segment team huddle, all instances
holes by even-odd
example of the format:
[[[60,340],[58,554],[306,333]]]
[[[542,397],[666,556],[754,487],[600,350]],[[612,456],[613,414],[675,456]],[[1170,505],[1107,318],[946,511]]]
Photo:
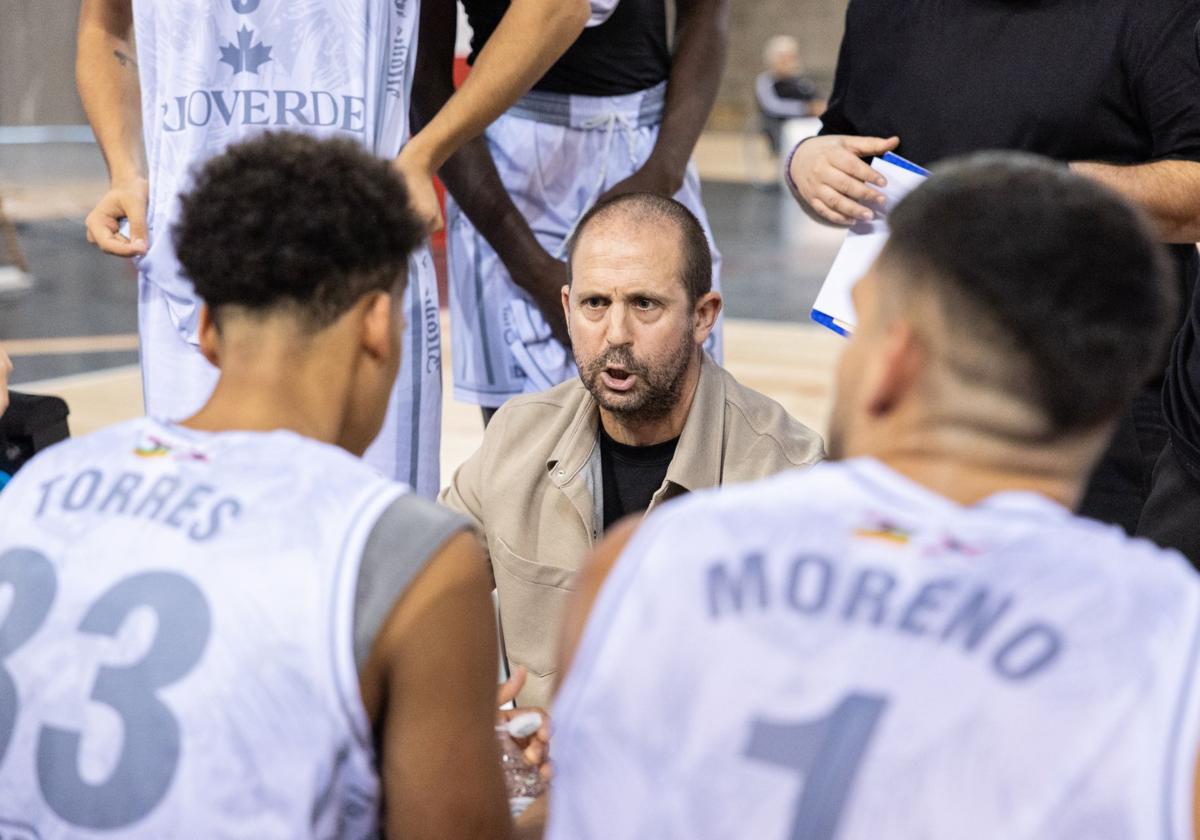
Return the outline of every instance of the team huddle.
[[[833,411],[825,440],[721,368],[720,264],[689,159],[721,75],[710,55],[728,0],[679,0],[672,53],[664,4],[645,0],[468,0],[474,69],[457,91],[451,82],[454,5],[394,0],[83,0],[78,82],[114,184],[88,219],[88,235],[103,251],[137,260],[145,416],[45,450],[0,492],[0,838],[454,838],[850,840],[860,838],[1195,838],[1200,730],[1200,583],[1184,556],[1077,513],[1123,416],[1162,366],[1185,304],[1155,217],[1097,178],[1023,151],[953,156],[888,214],[889,240],[853,292],[858,321],[838,363]],[[874,213],[876,174],[860,159],[896,147],[886,136],[801,144],[786,165],[798,201],[831,223]],[[442,223],[431,179],[439,171],[450,193],[446,216],[456,395],[481,405],[487,426],[481,448],[440,486],[440,305],[427,236]],[[537,786],[517,797],[507,768],[515,755]]]

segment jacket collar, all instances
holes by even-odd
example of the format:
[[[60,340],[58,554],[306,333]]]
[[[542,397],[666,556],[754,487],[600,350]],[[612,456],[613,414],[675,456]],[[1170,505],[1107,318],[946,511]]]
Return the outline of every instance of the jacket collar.
[[[673,458],[668,468],[666,482],[686,492],[717,486],[721,483],[725,431],[724,427],[726,394],[723,370],[706,354],[702,353],[700,376],[691,406]]]

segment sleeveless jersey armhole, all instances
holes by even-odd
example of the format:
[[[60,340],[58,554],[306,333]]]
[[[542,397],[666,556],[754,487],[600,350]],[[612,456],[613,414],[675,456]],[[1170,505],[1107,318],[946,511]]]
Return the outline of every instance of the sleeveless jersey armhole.
[[[360,676],[376,639],[391,611],[418,574],[454,535],[470,528],[468,521],[460,515],[410,493],[398,498],[383,511],[367,539],[358,571],[353,608],[353,653],[357,672]]]

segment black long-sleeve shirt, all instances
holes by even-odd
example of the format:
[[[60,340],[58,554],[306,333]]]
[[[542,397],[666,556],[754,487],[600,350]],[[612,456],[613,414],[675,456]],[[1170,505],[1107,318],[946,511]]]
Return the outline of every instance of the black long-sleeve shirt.
[[[898,153],[925,166],[954,155],[989,149],[1025,150],[1060,160],[1134,164],[1165,160],[1200,161],[1200,63],[1197,28],[1200,23],[1200,0],[850,0],[836,76],[822,133],[901,138]],[[1200,478],[1200,298],[1195,295],[1173,349],[1164,387],[1165,416],[1181,459]],[[1200,259],[1193,244],[1171,246],[1186,302],[1200,272]]]

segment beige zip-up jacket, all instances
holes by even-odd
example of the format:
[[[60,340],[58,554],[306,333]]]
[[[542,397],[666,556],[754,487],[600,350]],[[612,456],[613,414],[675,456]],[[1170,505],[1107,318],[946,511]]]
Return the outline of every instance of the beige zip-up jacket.
[[[483,536],[499,597],[502,631],[510,664],[527,666],[530,677],[518,701],[523,705],[548,705],[554,682],[559,628],[575,575],[600,537],[603,520],[597,404],[577,377],[545,392],[510,399],[495,415],[477,452],[458,469],[439,501],[473,519]],[[690,491],[760,478],[791,468],[812,465],[824,456],[819,435],[790,416],[777,402],[740,384],[705,354],[693,403],[662,486],[654,495],[647,513],[663,502]]]

